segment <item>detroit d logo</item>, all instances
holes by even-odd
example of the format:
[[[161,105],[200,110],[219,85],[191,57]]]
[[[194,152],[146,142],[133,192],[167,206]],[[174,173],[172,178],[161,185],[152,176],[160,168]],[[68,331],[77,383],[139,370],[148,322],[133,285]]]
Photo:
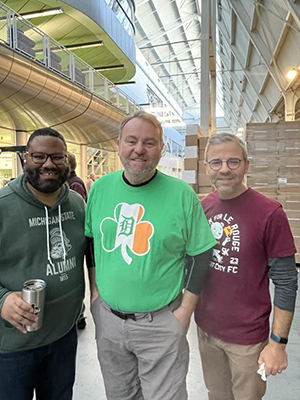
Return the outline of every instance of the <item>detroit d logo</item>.
[[[71,250],[72,246],[70,243],[70,241],[66,236],[65,232],[62,229],[62,236],[61,238],[61,233],[59,228],[55,228],[50,231],[51,255],[52,259],[60,259],[64,257],[64,252],[62,243],[62,239],[64,240],[63,241],[66,253],[67,253]]]

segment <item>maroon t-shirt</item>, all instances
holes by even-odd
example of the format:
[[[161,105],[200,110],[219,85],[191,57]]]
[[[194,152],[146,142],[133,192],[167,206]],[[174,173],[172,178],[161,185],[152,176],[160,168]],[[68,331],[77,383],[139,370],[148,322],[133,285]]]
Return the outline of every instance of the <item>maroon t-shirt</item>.
[[[278,202],[269,199],[252,189],[248,189],[235,199],[221,200],[217,191],[209,195],[202,201],[202,205],[213,233],[218,243],[213,250],[213,257],[211,262],[210,276],[197,305],[195,313],[195,320],[199,327],[207,333],[228,343],[247,345],[263,342],[269,337],[269,317],[271,309],[268,274],[268,258],[279,258],[293,255],[296,251],[286,215]]]

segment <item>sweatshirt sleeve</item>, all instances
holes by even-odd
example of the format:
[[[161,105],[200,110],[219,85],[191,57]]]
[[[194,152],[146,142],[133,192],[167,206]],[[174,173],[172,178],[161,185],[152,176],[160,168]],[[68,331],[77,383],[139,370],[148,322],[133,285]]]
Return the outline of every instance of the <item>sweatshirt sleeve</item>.
[[[1,314],[2,308],[5,300],[10,293],[12,293],[12,292],[0,285],[0,316]]]

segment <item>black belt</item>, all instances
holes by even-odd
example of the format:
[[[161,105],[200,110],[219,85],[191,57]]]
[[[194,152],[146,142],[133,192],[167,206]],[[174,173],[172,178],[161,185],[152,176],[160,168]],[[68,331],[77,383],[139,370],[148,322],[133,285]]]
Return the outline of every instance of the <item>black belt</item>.
[[[131,319],[135,321],[136,319],[135,314],[131,313],[126,313],[120,312],[111,308],[110,307],[111,312],[118,317],[124,320]]]
[[[111,313],[112,313],[118,317],[123,320],[131,319],[135,321],[139,319],[146,318],[144,317],[148,316],[150,322],[153,318],[153,315],[160,313],[166,309],[173,304],[178,303],[177,307],[175,309],[178,307],[181,302],[182,297],[182,293],[180,293],[176,298],[167,305],[158,310],[154,311],[154,312],[134,313],[125,313],[115,310],[111,308],[106,304],[102,301],[104,307],[111,311]]]

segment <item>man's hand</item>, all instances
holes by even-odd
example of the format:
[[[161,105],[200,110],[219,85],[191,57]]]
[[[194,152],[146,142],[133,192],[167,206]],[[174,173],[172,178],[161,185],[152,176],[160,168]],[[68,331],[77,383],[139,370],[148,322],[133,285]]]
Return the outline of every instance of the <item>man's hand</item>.
[[[260,356],[258,360],[259,367],[264,361],[265,365],[265,370],[266,376],[273,375],[275,376],[278,373],[280,373],[287,368],[288,364],[287,355],[284,344],[280,344],[275,342],[270,339],[268,345],[261,351]]]
[[[190,320],[191,316],[193,313],[197,303],[198,299],[199,296],[192,293],[186,290],[185,289],[180,307],[173,312],[174,315],[179,321],[186,331],[187,332],[189,328]]]
[[[179,321],[184,328],[186,332],[188,331],[190,323],[190,320],[191,316],[183,306],[181,306],[173,312],[173,314]]]
[[[13,292],[7,296],[3,304],[1,312],[1,317],[8,322],[13,326],[20,331],[26,335],[27,331],[24,326],[26,325],[35,326],[39,315],[34,315],[32,307],[24,301],[21,297],[21,292]]]
[[[99,292],[96,284],[95,277],[95,267],[93,268],[88,268],[89,279],[90,285],[90,304],[92,304],[96,299],[99,295]]]
[[[91,293],[90,300],[90,304],[91,304],[98,298],[99,294],[98,290],[96,287]]]

